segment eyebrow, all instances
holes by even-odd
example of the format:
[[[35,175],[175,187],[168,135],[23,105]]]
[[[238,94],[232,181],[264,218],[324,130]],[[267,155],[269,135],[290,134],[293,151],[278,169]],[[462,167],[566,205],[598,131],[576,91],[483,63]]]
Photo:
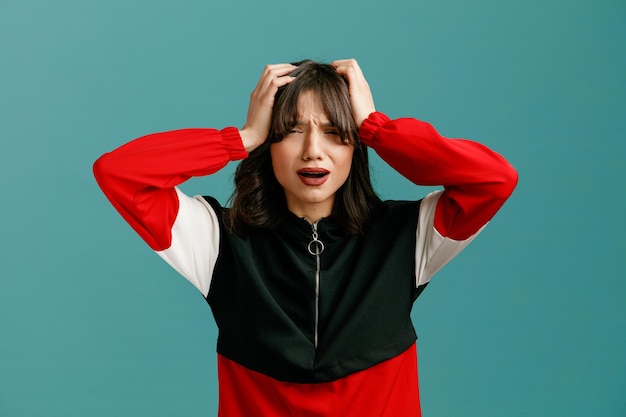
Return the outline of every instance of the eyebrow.
[[[331,122],[329,122],[321,124],[322,127],[329,128],[336,128],[337,126]],[[300,126],[305,125],[308,124],[303,121],[296,121],[296,124],[293,126]]]

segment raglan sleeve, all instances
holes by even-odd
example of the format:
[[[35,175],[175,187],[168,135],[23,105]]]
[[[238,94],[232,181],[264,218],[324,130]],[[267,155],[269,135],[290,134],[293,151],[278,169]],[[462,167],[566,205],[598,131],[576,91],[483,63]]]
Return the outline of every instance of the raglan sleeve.
[[[177,186],[192,177],[209,175],[218,171],[229,162],[247,157],[237,128],[230,127],[223,129],[184,129],[148,135],[134,140],[98,158],[94,164],[93,170],[97,183],[113,206],[148,245],[195,286],[206,296],[208,292],[213,269],[218,255],[220,231],[216,212],[203,198],[186,196]]]
[[[470,140],[444,138],[429,123],[409,118],[391,120],[384,113],[374,112],[366,119],[359,130],[360,139],[398,172],[417,185],[432,186],[443,186],[443,190],[434,192],[425,197],[421,203],[416,234],[417,239],[415,268],[416,284],[418,288],[427,284],[432,276],[474,239],[500,208],[512,193],[517,183],[517,172],[502,156],[481,144]]]

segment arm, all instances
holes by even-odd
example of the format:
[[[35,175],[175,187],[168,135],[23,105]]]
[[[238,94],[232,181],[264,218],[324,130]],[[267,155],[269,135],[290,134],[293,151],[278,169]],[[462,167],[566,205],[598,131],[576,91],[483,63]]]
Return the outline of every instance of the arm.
[[[433,275],[468,244],[495,214],[511,194],[517,183],[517,173],[504,158],[481,144],[467,140],[443,138],[430,124],[413,119],[391,120],[383,114],[376,112],[370,89],[355,60],[341,60],[334,63],[337,69],[348,81],[353,115],[359,129],[359,136],[363,143],[372,148],[390,165],[408,179],[419,185],[444,185],[444,191],[432,193],[422,201],[416,235],[416,284],[418,288],[427,284]]]
[[[421,185],[443,185],[445,190],[430,194],[421,202],[416,235],[415,280],[418,293],[428,284],[432,276],[467,246],[471,242],[509,197],[517,183],[517,173],[504,158],[479,143],[460,139],[447,139],[439,135],[431,125],[414,119],[400,119],[392,121],[381,113],[372,113],[361,126],[360,135],[363,142],[374,149],[389,164],[412,182]]]
[[[376,151],[383,159],[404,176],[418,185],[443,185],[445,190],[438,200],[434,220],[435,227],[442,236],[458,240],[465,240],[480,230],[493,216],[512,192],[517,182],[517,174],[504,158],[481,144],[465,140],[453,140],[444,138],[429,124],[413,119],[401,119],[392,121],[382,113],[377,113],[369,86],[355,59],[333,61],[336,69],[348,82],[352,111],[362,142]]]
[[[246,123],[241,131],[231,127],[220,131],[213,129],[185,129],[145,136],[128,143],[98,159],[94,165],[94,174],[98,183],[107,197],[122,216],[149,245],[153,249],[158,251],[169,247],[171,242],[171,229],[177,214],[179,202],[174,187],[194,176],[210,175],[225,166],[228,162],[245,158],[254,149],[265,141],[269,132],[274,98],[278,88],[291,82],[293,78],[288,75],[295,67],[289,64],[267,65],[251,96]]]
[[[177,215],[180,202],[175,187],[193,176],[201,176],[215,173],[230,161],[241,159],[247,156],[236,128],[227,128],[220,131],[213,129],[187,129],[154,134],[139,138],[101,156],[94,164],[94,175],[99,185],[114,207],[149,246],[156,251],[167,249],[171,244],[171,230]]]
[[[279,87],[288,83],[294,78],[287,76],[295,67],[288,64],[279,64],[266,67],[251,97],[246,124],[242,130],[231,127],[222,130],[210,129],[187,129],[154,134],[138,138],[99,158],[94,165],[94,174],[98,183],[109,200],[122,216],[149,246],[192,283],[206,296],[209,290],[213,269],[219,252],[219,227],[216,213],[205,200],[190,198],[175,187],[193,176],[201,176],[213,174],[231,161],[242,159],[265,140],[269,132],[274,96]]]
[[[404,176],[418,185],[443,185],[445,189],[438,201],[434,219],[435,228],[442,236],[457,240],[465,240],[480,230],[495,214],[512,192],[517,182],[517,173],[503,157],[486,147],[476,142],[460,139],[449,139],[442,137],[430,124],[413,119],[400,119],[392,121],[382,113],[373,113],[363,123],[360,130],[360,137],[365,144],[373,148],[383,159]]]
[[[208,175],[215,172],[232,160],[240,159],[247,156],[236,128],[227,128],[220,131],[213,129],[187,129],[144,136],[100,157],[94,164],[94,175],[103,192],[121,215],[151,248],[206,296],[209,290],[213,270],[219,251],[219,225],[216,213],[204,200],[190,198],[175,187],[193,176]]]

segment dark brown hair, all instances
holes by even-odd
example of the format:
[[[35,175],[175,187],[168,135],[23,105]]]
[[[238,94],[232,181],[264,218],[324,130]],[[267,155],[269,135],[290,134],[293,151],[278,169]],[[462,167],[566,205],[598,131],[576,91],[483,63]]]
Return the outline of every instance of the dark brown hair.
[[[283,188],[276,179],[273,171],[270,152],[271,143],[280,141],[296,124],[298,116],[298,97],[305,92],[312,92],[320,102],[329,120],[338,131],[344,143],[354,147],[350,173],[346,181],[336,192],[332,215],[348,234],[352,235],[362,233],[377,208],[382,204],[371,185],[367,149],[359,140],[356,126],[352,115],[347,83],[339,73],[330,65],[307,60],[293,64],[297,66],[291,75],[296,79],[279,89],[275,97],[271,129],[267,141],[253,151],[238,166],[235,173],[235,189],[230,199],[231,209],[224,211],[224,220],[228,227],[237,234],[245,234],[245,227],[271,229],[276,227],[287,210],[287,206]]]

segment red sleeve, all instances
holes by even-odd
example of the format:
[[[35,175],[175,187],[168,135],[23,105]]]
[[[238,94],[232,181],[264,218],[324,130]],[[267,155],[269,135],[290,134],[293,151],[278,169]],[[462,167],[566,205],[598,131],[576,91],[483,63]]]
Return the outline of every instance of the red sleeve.
[[[179,203],[174,187],[182,183],[193,176],[202,176],[215,173],[230,161],[247,157],[237,128],[231,127],[222,130],[210,129],[186,129],[154,134],[139,138],[101,156],[95,163],[93,169],[96,180],[106,196],[123,217],[151,248],[157,251],[167,249],[171,243],[171,229],[177,215]]]
[[[434,222],[435,227],[442,236],[457,240],[467,239],[474,234],[491,219],[511,194],[517,183],[517,174],[513,167],[501,156],[483,145],[469,140],[444,138],[428,123],[409,118],[392,120],[382,113],[374,112],[365,120],[359,131],[359,135],[364,144],[374,149],[380,157],[400,173],[415,184],[428,186],[443,185],[445,190],[437,204]]]

